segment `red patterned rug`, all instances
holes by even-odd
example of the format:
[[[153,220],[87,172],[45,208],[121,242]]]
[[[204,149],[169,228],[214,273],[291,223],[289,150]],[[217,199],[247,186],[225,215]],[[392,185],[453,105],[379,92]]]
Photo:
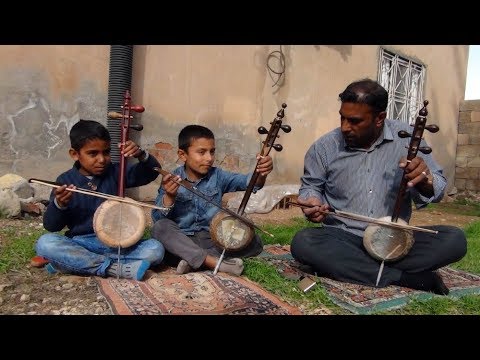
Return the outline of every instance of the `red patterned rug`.
[[[396,286],[391,286],[383,288],[377,288],[340,282],[322,277],[311,276],[326,289],[333,302],[342,307],[356,314],[367,314],[378,311],[389,310],[401,307],[407,304],[412,298],[423,299],[428,299],[439,295]],[[285,277],[292,280],[297,280],[302,276],[310,275],[305,272],[306,268],[294,260],[290,253],[290,249],[289,245],[267,245],[260,257],[274,266]],[[439,270],[444,282],[450,290],[448,297],[459,297],[468,294],[480,294],[480,276],[451,268],[446,267]]]
[[[277,298],[247,279],[233,276],[223,273],[213,275],[211,271],[199,272],[192,272],[178,276],[172,268],[157,273],[149,272],[149,278],[143,281],[139,281],[109,278],[96,278],[101,292],[105,297],[110,305],[114,314],[123,315],[236,315],[302,315],[300,311]]]

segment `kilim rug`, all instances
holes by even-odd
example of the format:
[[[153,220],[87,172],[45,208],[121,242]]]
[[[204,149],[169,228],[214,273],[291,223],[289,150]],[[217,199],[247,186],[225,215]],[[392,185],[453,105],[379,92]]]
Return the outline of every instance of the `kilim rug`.
[[[396,286],[392,286],[381,288],[377,288],[335,281],[324,277],[317,277],[310,275],[326,289],[332,301],[338,305],[356,314],[367,314],[378,311],[389,310],[401,307],[407,304],[412,298],[421,299],[428,299],[438,295],[421,291]],[[290,249],[289,245],[266,245],[263,252],[259,256],[263,258],[269,263],[276,267],[280,274],[289,279],[298,281],[301,276],[309,275],[306,268],[294,260],[290,253]],[[480,276],[446,267],[439,270],[445,284],[450,290],[449,297],[459,297],[468,294],[480,294]]]
[[[233,276],[223,273],[212,274],[213,271],[193,272],[177,276],[174,269],[168,268],[159,272],[149,272],[149,277],[143,281],[139,281],[111,278],[96,278],[100,290],[107,300],[114,314],[121,315],[242,315],[302,315],[301,311],[280,300],[257,285],[245,278]]]

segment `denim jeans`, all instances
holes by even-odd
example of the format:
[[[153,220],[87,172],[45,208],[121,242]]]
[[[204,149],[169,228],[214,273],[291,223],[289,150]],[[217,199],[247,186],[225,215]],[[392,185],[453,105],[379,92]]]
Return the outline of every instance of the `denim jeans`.
[[[99,240],[95,234],[91,234],[76,236],[72,238],[56,233],[48,233],[41,236],[36,243],[36,250],[37,254],[49,260],[56,269],[62,272],[86,275],[106,276],[106,269],[114,262],[118,262],[118,248],[108,247]],[[149,261],[151,265],[159,265],[163,259],[165,250],[162,244],[158,241],[154,239],[143,239],[132,246],[120,249],[120,263],[127,263],[139,260],[145,260]]]

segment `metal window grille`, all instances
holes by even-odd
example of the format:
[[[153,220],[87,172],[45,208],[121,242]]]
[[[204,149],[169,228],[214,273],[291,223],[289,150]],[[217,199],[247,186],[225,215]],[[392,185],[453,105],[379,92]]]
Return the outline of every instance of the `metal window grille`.
[[[378,76],[379,83],[388,91],[389,95],[387,109],[387,117],[393,119],[397,119],[404,122],[414,123],[420,107],[423,106],[423,94],[425,70],[424,66],[386,50],[381,47],[380,54]]]

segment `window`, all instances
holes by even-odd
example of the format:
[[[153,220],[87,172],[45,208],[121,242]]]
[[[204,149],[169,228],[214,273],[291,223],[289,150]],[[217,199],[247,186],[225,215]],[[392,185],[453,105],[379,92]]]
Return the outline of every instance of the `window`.
[[[381,48],[380,51],[378,78],[379,83],[388,91],[389,95],[387,110],[387,118],[393,119],[397,119],[404,122],[414,123],[420,109],[423,105],[423,93],[425,70],[425,66],[414,62],[408,59]]]

